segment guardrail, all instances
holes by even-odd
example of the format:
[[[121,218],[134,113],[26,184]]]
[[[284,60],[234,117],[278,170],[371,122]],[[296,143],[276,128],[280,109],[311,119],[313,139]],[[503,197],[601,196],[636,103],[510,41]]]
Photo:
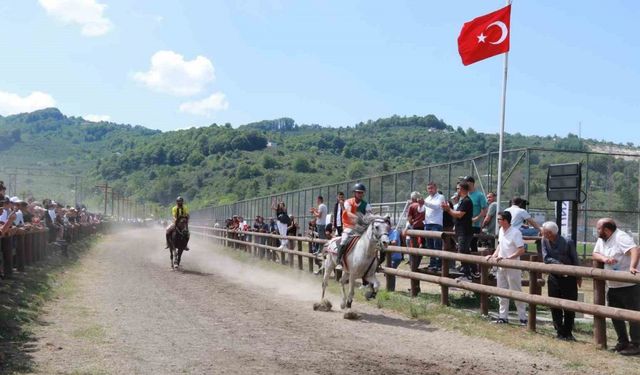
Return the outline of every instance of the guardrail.
[[[441,304],[449,306],[449,288],[453,287],[475,292],[480,294],[480,310],[483,315],[488,315],[490,295],[504,297],[524,302],[529,304],[528,329],[535,332],[537,306],[541,305],[594,315],[593,333],[596,346],[600,348],[606,348],[606,318],[640,322],[640,311],[629,310],[605,306],[605,281],[616,281],[634,283],[640,283],[640,275],[635,275],[622,271],[605,270],[602,263],[593,260],[593,267],[556,265],[537,262],[537,255],[529,254],[530,260],[504,260],[487,259],[483,256],[454,253],[449,239],[454,233],[414,230],[409,230],[406,234],[415,237],[442,239],[444,248],[440,250],[407,247],[389,246],[387,250],[389,254],[394,252],[418,256],[438,257],[443,261],[440,273],[428,273],[417,269],[412,262],[412,271],[399,270],[391,267],[391,257],[387,256],[386,265],[380,269],[385,276],[388,290],[393,291],[395,287],[395,277],[410,279],[419,286],[420,281],[438,284],[441,288]],[[263,258],[271,254],[280,253],[281,263],[286,264],[284,253],[289,255],[289,267],[294,267],[294,256],[298,256],[298,268],[303,270],[303,258],[308,259],[308,272],[314,272],[314,264],[319,264],[321,257],[309,252],[313,243],[324,244],[326,240],[252,232],[241,232],[218,228],[191,225],[192,233],[215,240],[221,245],[229,247],[230,245]],[[594,303],[587,303],[545,296],[540,295],[543,282],[540,278],[543,273],[567,275],[593,279]],[[495,266],[523,270],[529,273],[528,293],[515,291],[492,286],[489,276],[490,269]],[[449,273],[449,261],[458,261],[477,264],[480,270],[480,279],[477,283],[452,279]],[[286,239],[297,245],[297,249],[282,249],[265,243],[269,240]],[[303,243],[307,243],[307,253],[303,249]],[[336,277],[341,277],[337,272]]]
[[[53,248],[49,242],[49,230],[46,228],[34,228],[27,229],[16,229],[14,233],[0,237],[0,251],[2,255],[2,268],[4,277],[9,278],[13,275],[14,271],[25,272],[26,267],[42,260],[52,254]],[[95,224],[83,224],[68,228],[67,244],[71,244],[91,235],[104,230],[105,223]]]

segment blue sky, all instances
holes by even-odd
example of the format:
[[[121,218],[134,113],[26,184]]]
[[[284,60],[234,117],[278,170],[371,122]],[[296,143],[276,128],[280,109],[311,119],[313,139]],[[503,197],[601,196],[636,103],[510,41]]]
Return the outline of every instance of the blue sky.
[[[0,114],[5,115],[53,104],[67,114],[167,130],[229,122],[236,126],[249,122],[288,116],[300,123],[342,126],[393,115],[424,115],[432,113],[452,125],[495,133],[499,127],[503,58],[499,56],[464,67],[457,52],[456,40],[463,23],[506,5],[500,1],[291,1],[263,0],[213,1],[141,0],[28,0],[0,2],[0,48]],[[506,132],[545,135],[577,133],[581,121],[583,137],[640,145],[640,71],[640,43],[637,38],[640,3],[633,1],[540,1],[515,1],[512,9]]]

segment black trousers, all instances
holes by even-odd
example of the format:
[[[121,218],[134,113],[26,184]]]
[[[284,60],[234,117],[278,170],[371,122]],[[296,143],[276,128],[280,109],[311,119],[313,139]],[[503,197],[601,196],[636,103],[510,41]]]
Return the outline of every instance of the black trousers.
[[[551,297],[559,298],[576,301],[578,296],[577,277],[569,276],[564,277],[558,275],[550,274],[548,278],[548,296]],[[552,317],[557,334],[562,337],[566,337],[571,335],[574,326],[575,312],[568,310],[559,309],[555,308],[551,308]]]
[[[470,247],[471,252],[478,252],[478,238],[474,236],[471,240]],[[473,231],[473,234],[480,234],[481,232],[481,228],[479,227],[474,226],[472,227]]]
[[[608,289],[607,296],[608,306],[615,307],[631,310],[640,311],[640,284],[636,284],[628,287],[612,288]],[[630,342],[636,345],[640,345],[640,323],[629,322],[629,334],[627,333],[626,322],[623,320],[611,319],[618,338],[618,343],[626,344]]]
[[[470,254],[470,245],[473,238],[473,234],[471,233],[468,234],[456,233],[456,240],[457,252],[461,254]],[[477,272],[477,265],[473,263],[462,262],[462,271],[465,276],[471,276],[471,274]]]

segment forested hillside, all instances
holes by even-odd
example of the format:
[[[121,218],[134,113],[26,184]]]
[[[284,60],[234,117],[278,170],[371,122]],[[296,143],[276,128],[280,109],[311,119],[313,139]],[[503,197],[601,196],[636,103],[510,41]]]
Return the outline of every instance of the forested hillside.
[[[179,194],[184,195],[194,207],[235,201],[240,199],[300,188],[306,186],[329,183],[480,155],[498,149],[497,134],[486,134],[450,125],[433,115],[405,117],[395,116],[338,128],[299,124],[289,118],[262,121],[233,128],[230,124],[215,124],[205,127],[166,132],[157,131],[138,126],[89,122],[77,117],[67,117],[54,108],[30,113],[0,118],[0,154],[5,165],[51,167],[85,175],[94,183],[108,181],[120,191],[144,200],[168,204]],[[565,137],[542,136],[506,135],[505,148],[539,147],[584,151],[591,144],[602,146],[606,143],[591,141],[586,143],[573,134]],[[625,179],[631,167],[621,162],[603,166],[603,175],[618,173]]]

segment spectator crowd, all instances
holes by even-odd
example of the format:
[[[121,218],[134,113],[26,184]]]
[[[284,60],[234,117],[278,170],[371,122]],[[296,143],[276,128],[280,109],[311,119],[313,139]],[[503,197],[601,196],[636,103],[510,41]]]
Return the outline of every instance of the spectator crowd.
[[[91,214],[84,206],[70,206],[48,199],[36,201],[32,196],[24,200],[16,196],[11,196],[6,195],[7,190],[4,182],[0,180],[0,203],[2,207],[0,213],[0,237],[11,237],[22,232],[46,229],[48,233],[48,242],[56,246],[63,246],[69,238],[73,228],[83,224],[98,224],[101,220],[100,214]],[[15,236],[12,241],[2,241],[6,245],[10,245],[15,252]],[[0,262],[4,261],[0,256]],[[0,266],[0,272],[4,268]],[[5,277],[1,273],[0,277]]]
[[[479,243],[494,251],[485,258],[498,261],[504,259],[519,260],[527,248],[525,236],[536,241],[538,253],[546,264],[579,265],[574,241],[560,237],[557,223],[549,221],[539,225],[527,210],[528,202],[520,197],[512,197],[507,208],[498,212],[495,192],[484,194],[476,188],[474,177],[464,177],[457,183],[455,194],[449,199],[445,198],[435,182],[428,182],[425,195],[417,190],[410,194],[410,199],[402,215],[396,219],[399,223],[405,222],[402,228],[392,222],[390,214],[384,217],[390,227],[389,237],[392,245],[439,250],[443,250],[443,241],[451,241],[449,248],[454,248],[460,254],[478,253]],[[628,234],[618,229],[612,219],[600,219],[597,225],[598,238],[593,255],[593,259],[603,262],[607,269],[627,271],[636,274],[640,258],[640,249]],[[261,216],[256,217],[252,227],[240,216],[234,216],[227,220],[226,227],[242,236],[251,231],[265,233],[294,236],[298,233],[298,225],[294,217],[288,214],[285,204],[274,200],[272,206],[275,216],[266,219]],[[317,206],[308,210],[312,216],[306,232],[312,238],[330,238],[343,234],[342,213],[345,209],[345,194],[339,191],[332,209],[332,215],[328,215],[328,208],[322,196],[317,197]],[[607,299],[610,306],[640,311],[640,285],[608,281]],[[625,321],[613,319],[613,324],[619,340],[614,350],[623,355],[640,355],[640,324],[629,322],[628,329]],[[547,281],[549,297],[577,300],[581,279],[573,276],[550,274]],[[575,315],[573,311],[551,308],[553,323],[559,340],[575,341],[573,333]],[[520,270],[497,266],[493,273],[498,287],[521,292],[522,274]],[[476,263],[463,263],[454,270],[460,273],[458,281],[473,282],[480,278]],[[455,233],[444,240],[419,236],[412,236],[405,230],[447,231]],[[502,324],[509,323],[509,298],[499,297],[499,313],[495,323]],[[526,304],[516,300],[518,320],[521,325],[527,325]],[[439,257],[430,257],[426,272],[440,272],[442,265]],[[392,253],[390,263],[396,269],[404,260],[402,253]],[[422,256],[411,255],[409,261],[412,271],[418,271]],[[275,246],[278,242],[277,238],[262,238],[261,242]],[[285,238],[279,241],[279,249],[293,247]],[[313,244],[309,250],[315,253],[320,253],[320,246]],[[386,255],[381,253],[381,261]]]

